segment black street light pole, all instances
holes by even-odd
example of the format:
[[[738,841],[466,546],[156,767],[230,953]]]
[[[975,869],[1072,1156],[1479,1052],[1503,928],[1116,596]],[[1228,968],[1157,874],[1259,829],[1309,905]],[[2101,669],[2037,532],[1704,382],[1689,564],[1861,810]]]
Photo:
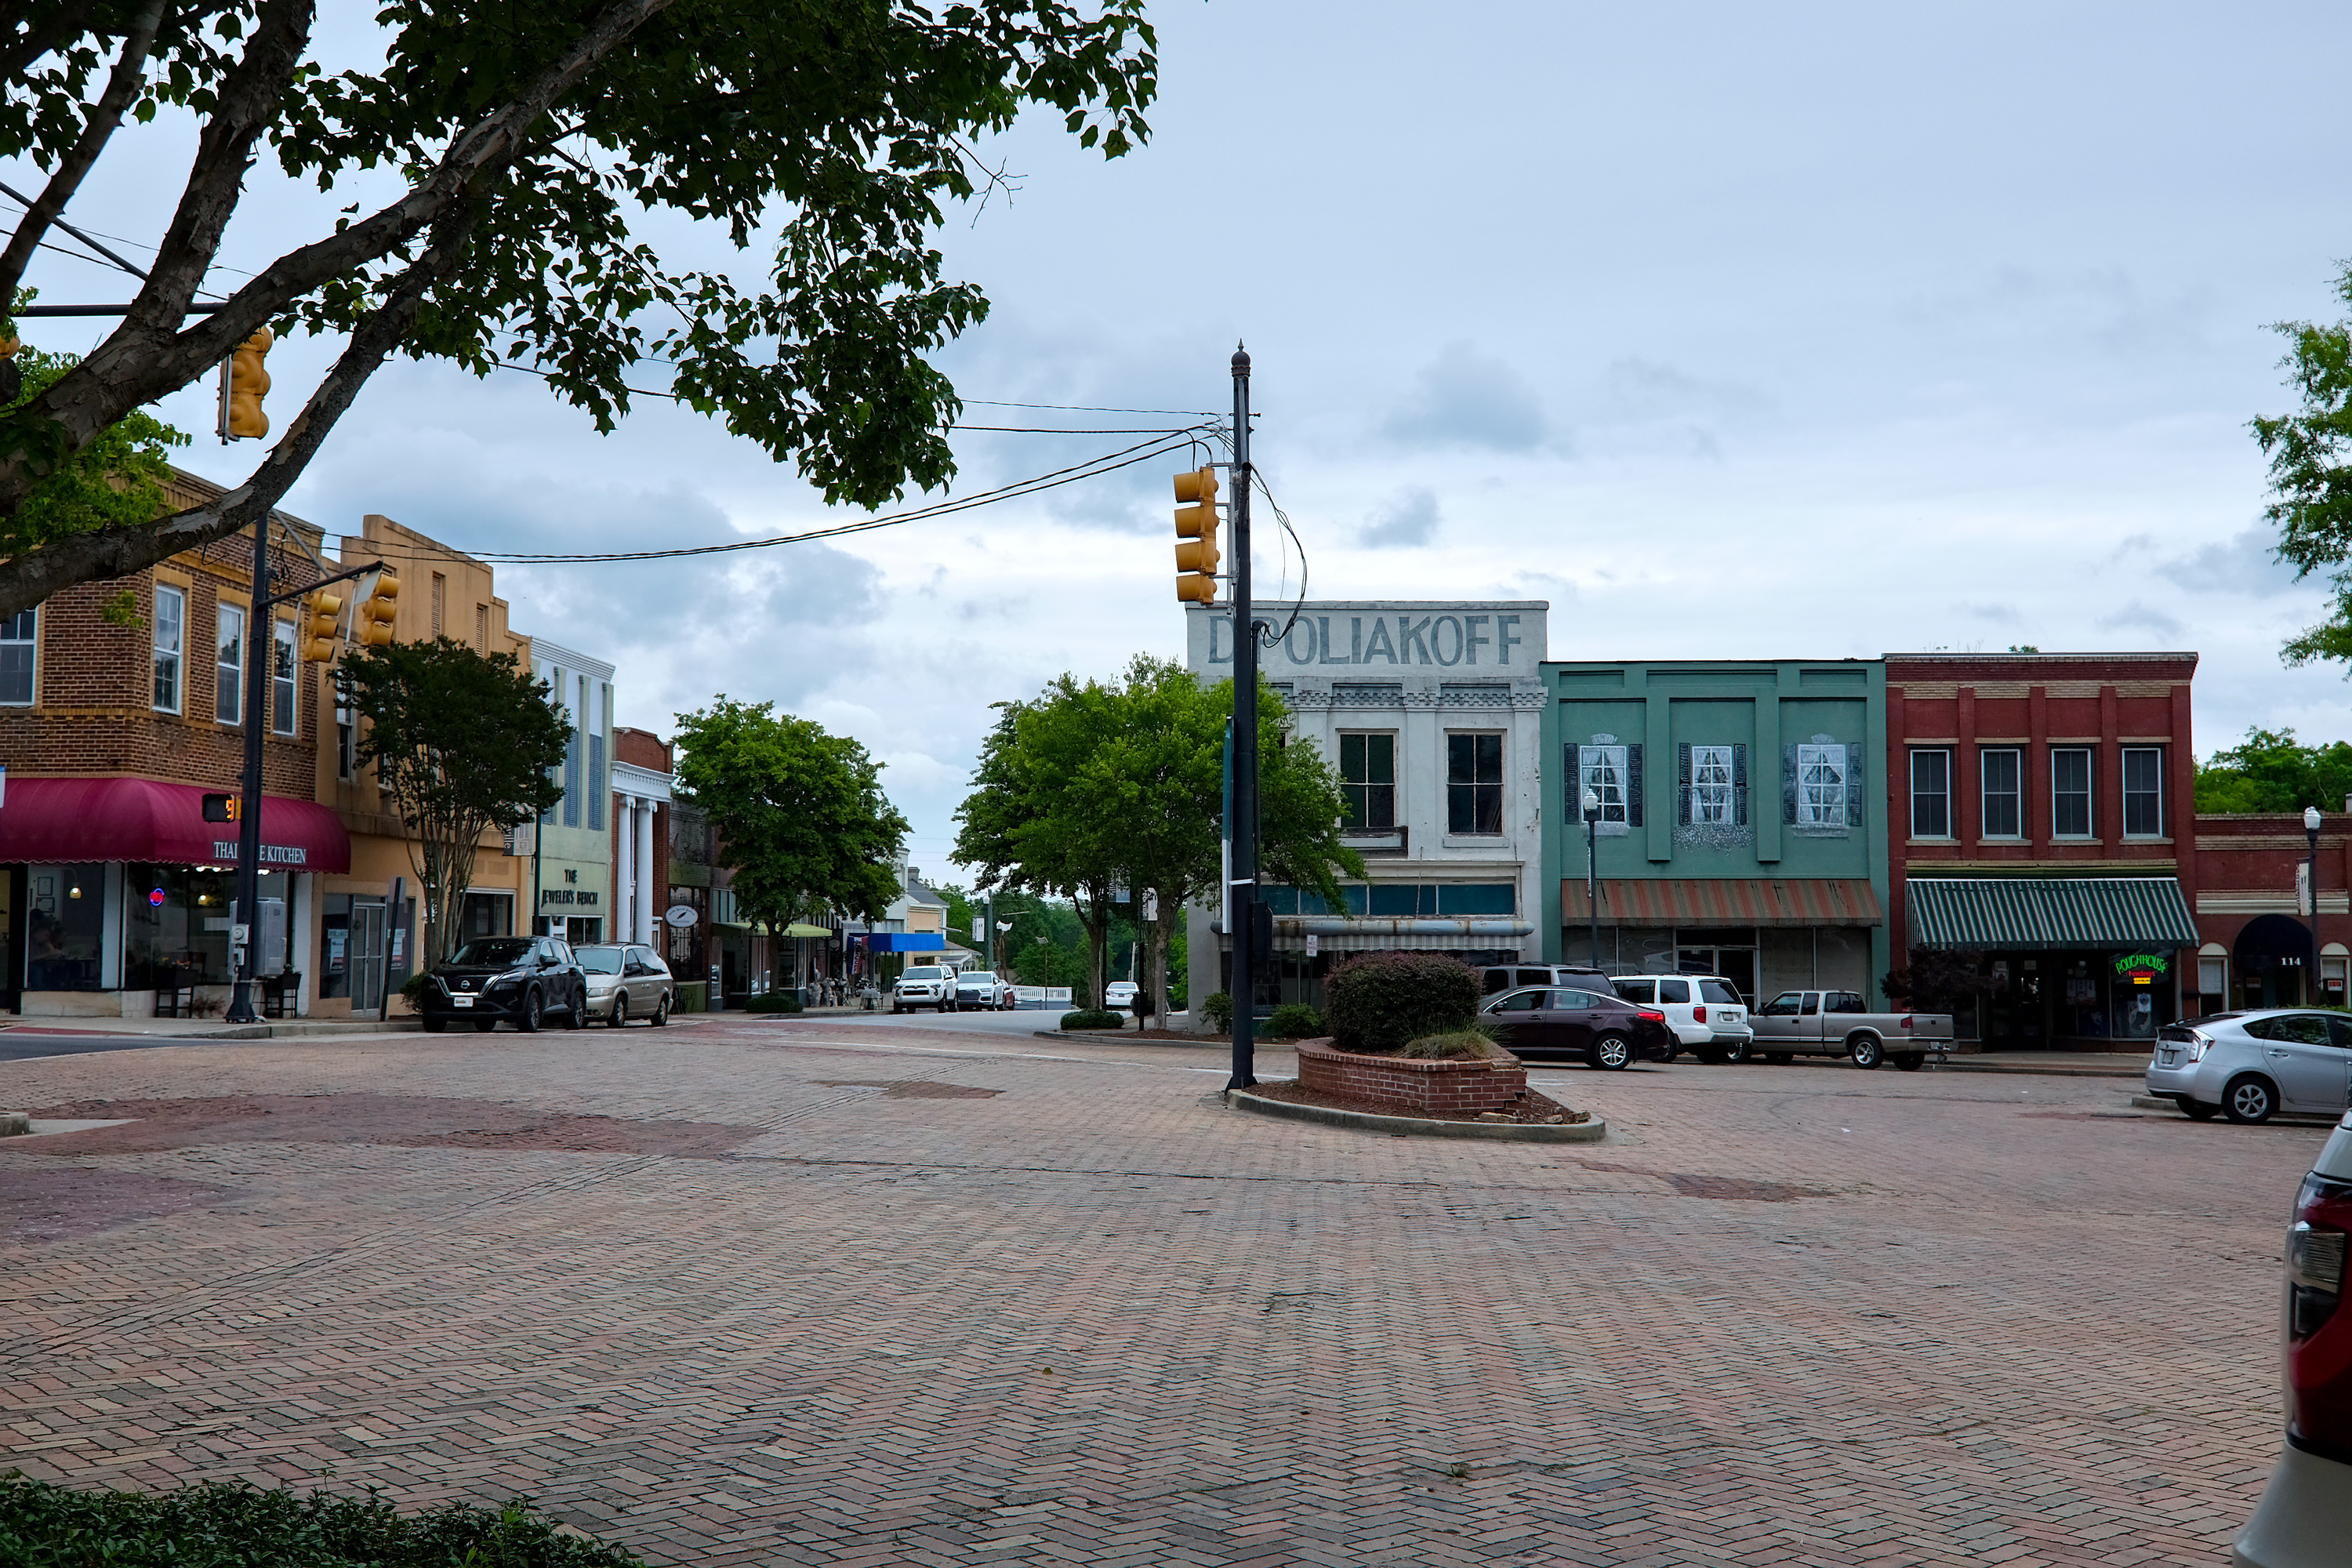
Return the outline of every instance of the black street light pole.
[[[1601,804],[1596,792],[1589,787],[1584,790],[1580,803],[1588,834],[1588,877],[1589,957],[1594,968],[1601,968],[1598,944],[1597,854],[1597,826],[1600,819]]]
[[[2318,917],[2320,895],[2317,856],[2322,814],[2316,806],[2308,806],[2304,813],[2304,822],[2309,850],[2307,865],[2313,970],[2306,977],[2304,1005],[2311,1005],[2321,1000],[2322,980],[2319,969],[2322,963]]]
[[[258,917],[265,728],[269,721],[266,707],[270,672],[265,661],[274,654],[274,621],[268,549],[268,514],[255,524],[245,713],[245,761],[241,789],[237,878],[231,933],[235,970],[232,1000],[225,1016],[226,1022],[245,1024],[257,1021],[253,994],[258,952]]]
[[[1239,346],[1231,360],[1234,391],[1231,601],[1234,658],[1233,814],[1228,828],[1233,851],[1226,906],[1232,960],[1232,1069],[1227,1090],[1254,1087],[1255,943],[1256,930],[1256,832],[1258,787],[1257,637],[1251,599],[1249,354]]]

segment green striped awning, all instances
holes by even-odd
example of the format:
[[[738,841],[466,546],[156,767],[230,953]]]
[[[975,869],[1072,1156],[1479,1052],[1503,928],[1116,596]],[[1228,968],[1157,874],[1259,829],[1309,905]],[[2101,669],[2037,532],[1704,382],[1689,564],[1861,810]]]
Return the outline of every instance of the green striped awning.
[[[1911,879],[1906,885],[1907,930],[1912,943],[1927,947],[2022,950],[2147,948],[2158,950],[2196,946],[2200,936],[2177,878],[2063,879]]]

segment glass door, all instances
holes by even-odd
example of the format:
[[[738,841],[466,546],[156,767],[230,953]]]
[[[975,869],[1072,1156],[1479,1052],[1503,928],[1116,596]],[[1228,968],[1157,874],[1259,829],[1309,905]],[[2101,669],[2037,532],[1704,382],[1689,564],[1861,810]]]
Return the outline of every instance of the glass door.
[[[383,901],[354,900],[351,910],[347,957],[349,974],[349,992],[354,1015],[380,1011],[384,1002],[384,948],[386,931],[385,910]]]

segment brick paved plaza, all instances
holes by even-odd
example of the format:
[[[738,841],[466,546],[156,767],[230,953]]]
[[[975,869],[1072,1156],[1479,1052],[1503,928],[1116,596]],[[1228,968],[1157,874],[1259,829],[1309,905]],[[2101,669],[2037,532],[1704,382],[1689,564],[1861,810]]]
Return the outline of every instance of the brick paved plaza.
[[[1537,1086],[1608,1118],[1606,1143],[1571,1146],[1390,1139],[1219,1110],[1216,1051],[730,1018],[653,1029],[266,1042],[0,1062],[0,1106],[57,1116],[139,1116],[123,1128],[0,1143],[0,1462],[82,1485],[163,1487],[202,1477],[381,1487],[403,1504],[531,1494],[555,1516],[664,1563],[2220,1563],[2276,1454],[2278,1244],[2292,1192],[2324,1133],[2130,1113],[2128,1082],[1789,1067],[1538,1072]]]

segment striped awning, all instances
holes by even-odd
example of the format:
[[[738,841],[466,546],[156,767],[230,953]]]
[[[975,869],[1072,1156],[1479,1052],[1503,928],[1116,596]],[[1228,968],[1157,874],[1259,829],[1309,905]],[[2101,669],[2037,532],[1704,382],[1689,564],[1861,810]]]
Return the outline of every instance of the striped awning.
[[[1883,911],[1871,883],[1864,879],[1604,879],[1601,883],[1601,919],[1620,924],[1663,925],[1741,925],[1779,927],[1849,926],[1876,925]],[[1581,879],[1562,882],[1560,900],[1563,925],[1580,925],[1591,918],[1587,885]]]
[[[2147,948],[2159,950],[2194,946],[2200,942],[2196,924],[2176,878],[1913,879],[1906,883],[1906,903],[1910,942],[1929,947],[2018,950]]]

